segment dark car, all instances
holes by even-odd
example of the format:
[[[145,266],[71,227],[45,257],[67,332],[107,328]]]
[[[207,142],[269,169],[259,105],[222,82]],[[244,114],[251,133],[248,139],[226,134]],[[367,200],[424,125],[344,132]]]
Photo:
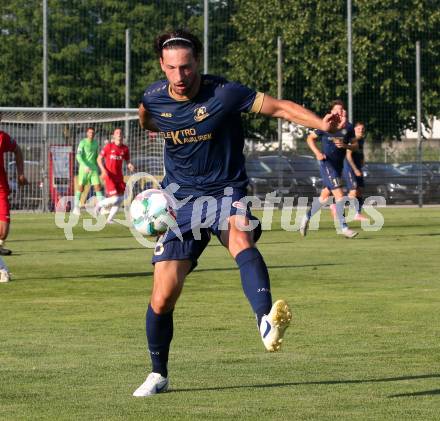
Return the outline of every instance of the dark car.
[[[440,175],[440,161],[423,161],[423,163],[430,171],[436,175]]]
[[[425,163],[411,162],[404,162],[402,163],[394,164],[395,167],[404,174],[409,176],[418,177],[420,170],[423,178],[427,178],[430,180],[436,177],[435,175]]]
[[[404,202],[409,201],[417,203],[419,195],[419,189],[417,177],[407,175],[402,172],[391,164],[385,163],[374,163],[370,162],[363,167],[363,173],[365,180],[364,196],[381,196],[385,198],[388,203]],[[425,198],[431,194],[431,185],[428,179],[424,179],[422,192]]]
[[[405,175],[405,176],[412,177],[419,181],[419,175],[421,172],[423,184],[428,183],[429,187],[426,191],[425,195],[424,200],[428,202],[434,202],[438,203],[440,200],[440,178],[439,167],[434,165],[439,163],[434,161],[429,163],[425,162],[420,163],[418,162],[405,162],[393,165]]]
[[[41,163],[37,161],[25,161],[24,162],[24,174],[29,184],[20,187],[17,180],[16,161],[10,161],[7,166],[8,181],[10,192],[10,203],[11,209],[30,210],[35,210],[42,207],[43,199],[43,167]]]
[[[278,156],[263,156],[258,158],[248,158],[246,161],[246,170],[249,180],[248,194],[264,199],[266,194],[274,192],[278,196],[288,196],[297,197],[297,184],[293,174],[293,170],[287,158]]]
[[[315,157],[306,155],[296,155],[291,158],[290,162],[293,168],[294,174],[298,187],[298,193],[300,197],[306,197],[310,200],[320,195],[322,188],[322,179],[320,175],[320,170],[319,163]]]

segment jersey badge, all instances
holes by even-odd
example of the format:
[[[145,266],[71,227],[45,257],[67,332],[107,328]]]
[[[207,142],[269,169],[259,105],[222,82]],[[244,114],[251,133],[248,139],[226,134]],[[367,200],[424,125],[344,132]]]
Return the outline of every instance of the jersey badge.
[[[209,116],[209,113],[207,111],[205,106],[201,106],[203,107],[199,107],[194,110],[194,120],[197,122],[199,122],[205,119]]]

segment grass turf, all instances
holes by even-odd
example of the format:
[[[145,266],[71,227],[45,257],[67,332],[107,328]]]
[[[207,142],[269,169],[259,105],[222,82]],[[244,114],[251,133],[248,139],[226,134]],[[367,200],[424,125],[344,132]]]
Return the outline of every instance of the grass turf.
[[[204,253],[195,272],[189,276],[175,312],[175,331],[169,366],[172,392],[146,399],[132,398],[131,393],[144,380],[149,368],[145,347],[144,316],[152,281],[150,261],[151,251],[143,249],[123,226],[108,226],[101,232],[86,232],[79,225],[74,231],[74,241],[68,241],[54,223],[54,215],[14,214],[8,245],[15,253],[6,259],[15,281],[0,286],[0,419],[10,420],[129,419],[239,419],[331,420],[335,419],[390,420],[435,420],[440,412],[440,364],[439,355],[440,311],[439,257],[440,215],[438,208],[412,209],[388,209],[381,210],[385,218],[384,228],[377,232],[363,232],[353,241],[336,236],[329,219],[325,214],[319,231],[311,231],[306,239],[280,229],[280,213],[276,211],[272,230],[264,233],[259,245],[271,272],[273,298],[287,299],[293,308],[294,320],[280,354],[264,353],[249,306],[242,292],[236,265],[214,238]]]

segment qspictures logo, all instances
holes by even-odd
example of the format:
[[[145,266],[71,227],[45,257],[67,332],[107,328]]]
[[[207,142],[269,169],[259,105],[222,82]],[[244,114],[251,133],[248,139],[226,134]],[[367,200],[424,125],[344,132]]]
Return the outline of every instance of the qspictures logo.
[[[166,193],[172,197],[173,209],[177,212],[184,206],[191,205],[191,230],[196,241],[201,239],[201,230],[208,228],[216,223],[217,215],[220,215],[219,230],[228,229],[228,220],[232,206],[237,210],[236,214],[245,216],[248,208],[257,209],[263,211],[258,220],[249,220],[247,224],[243,225],[240,218],[237,219],[237,228],[244,231],[252,231],[260,222],[262,230],[271,230],[273,223],[280,223],[281,229],[287,232],[296,231],[300,229],[301,222],[308,209],[318,197],[314,198],[311,204],[307,197],[296,198],[292,197],[278,197],[275,192],[270,193],[262,200],[255,196],[245,196],[238,201],[232,201],[233,189],[229,187],[225,188],[222,198],[207,196],[195,197],[190,196],[178,201],[174,194],[181,188],[173,182],[165,189]],[[65,196],[60,199],[56,206],[55,223],[58,227],[64,230],[66,240],[74,240],[73,228],[79,224],[87,231],[100,231],[106,228],[106,217],[95,212],[95,197],[90,198],[85,207],[85,211],[82,218],[69,210],[73,205],[75,198],[71,196]],[[127,228],[138,242],[146,248],[154,248],[157,255],[164,252],[153,237],[144,237],[135,229],[131,221],[130,210],[130,204],[134,196],[134,192],[139,190],[137,183],[144,183],[147,178],[153,185],[160,185],[157,179],[146,173],[137,173],[129,178],[125,194],[124,219],[113,218],[113,221]],[[382,214],[377,208],[387,207],[385,197],[377,196],[370,196],[365,200],[363,209],[368,216],[367,220],[361,222],[361,230],[366,231],[378,231],[384,226],[384,218]],[[356,199],[347,198],[344,199],[347,205],[345,218],[347,223],[354,220],[358,204]],[[319,230],[321,211],[318,211],[310,220],[309,230]],[[177,238],[182,239],[180,227],[169,228],[174,232]],[[282,202],[281,213],[274,214],[275,210],[279,208]],[[335,226],[338,232],[337,220],[334,220]]]

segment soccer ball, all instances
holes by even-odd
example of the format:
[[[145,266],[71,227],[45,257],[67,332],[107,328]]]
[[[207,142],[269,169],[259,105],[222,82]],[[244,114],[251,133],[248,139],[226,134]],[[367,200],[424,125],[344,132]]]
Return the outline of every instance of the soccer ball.
[[[163,234],[168,228],[172,228],[177,225],[175,212],[172,207],[173,202],[170,196],[158,189],[149,189],[138,194],[132,202],[130,208],[130,215],[133,226],[140,234],[147,236],[155,236]]]

